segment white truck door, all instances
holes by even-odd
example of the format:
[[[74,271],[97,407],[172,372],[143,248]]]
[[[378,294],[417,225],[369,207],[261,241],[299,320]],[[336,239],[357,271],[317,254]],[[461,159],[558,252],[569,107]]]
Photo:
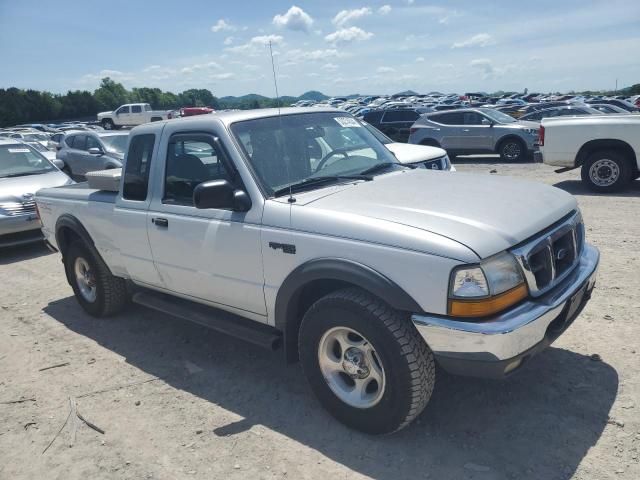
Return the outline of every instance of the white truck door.
[[[124,265],[130,277],[134,282],[151,286],[165,288],[154,264],[147,233],[148,213],[151,197],[149,185],[150,169],[154,150],[160,142],[158,134],[141,132],[131,137],[121,184],[121,193],[117,198],[114,213],[117,241]]]
[[[143,114],[143,110],[141,105],[131,105],[130,121],[130,125],[139,125],[147,122],[145,118],[148,115]]]
[[[130,106],[121,106],[115,111],[114,116],[114,123],[117,125],[130,125],[131,123]]]
[[[193,204],[193,190],[199,184],[207,180],[224,179],[235,182],[230,163],[225,157],[212,134],[177,132],[172,135],[167,131],[168,141],[163,140],[157,158],[165,160],[164,168],[154,170],[154,190],[149,213],[148,234],[154,261],[162,279],[169,290],[176,293],[215,304],[221,308],[243,310],[266,317],[266,308],[263,288],[264,280],[260,237],[261,231],[260,218],[262,205],[256,205],[248,212],[236,212],[218,209],[197,209]]]

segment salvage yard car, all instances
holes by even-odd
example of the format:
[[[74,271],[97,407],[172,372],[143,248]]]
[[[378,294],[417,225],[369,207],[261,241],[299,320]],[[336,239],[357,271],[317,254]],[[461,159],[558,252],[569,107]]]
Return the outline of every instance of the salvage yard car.
[[[134,104],[126,104],[121,106],[114,111],[97,113],[97,119],[105,130],[119,129],[124,126],[134,126],[146,123],[168,119],[169,111],[153,111],[149,103],[136,103]]]
[[[563,167],[555,171],[561,173],[580,167],[582,181],[592,190],[598,192],[611,192],[618,191],[626,187],[635,179],[640,178],[640,116],[631,114],[610,115],[567,118],[550,118],[542,120],[539,136],[540,150],[544,164]]]
[[[63,171],[73,178],[85,176],[87,172],[121,167],[128,139],[128,132],[109,132],[75,131],[66,135],[61,143],[61,148],[56,152],[57,159],[63,162]]]
[[[498,153],[504,161],[519,161],[524,159],[535,151],[539,125],[533,122],[519,121],[508,115],[489,108],[477,108],[440,112],[422,115],[411,128],[410,132],[409,143],[441,147],[447,151],[450,155],[488,153]]]
[[[12,246],[43,240],[39,222],[37,217],[34,197],[37,190],[44,187],[53,187],[73,183],[69,178],[32,147],[22,142],[11,139],[0,139],[0,247]]]
[[[288,361],[300,360],[311,387],[324,407],[343,423],[367,433],[389,433],[405,427],[427,406],[435,384],[435,362],[450,373],[501,378],[519,370],[570,326],[592,294],[599,257],[598,250],[585,242],[583,221],[574,196],[546,185],[489,176],[457,174],[405,167],[361,124],[346,112],[320,108],[285,108],[229,112],[145,125],[132,130],[119,184],[116,170],[90,174],[90,184],[40,190],[36,197],[46,239],[62,254],[66,275],[80,305],[90,314],[99,317],[115,314],[127,306],[128,300],[273,348],[282,346]],[[319,141],[333,150],[325,153],[317,147]]]

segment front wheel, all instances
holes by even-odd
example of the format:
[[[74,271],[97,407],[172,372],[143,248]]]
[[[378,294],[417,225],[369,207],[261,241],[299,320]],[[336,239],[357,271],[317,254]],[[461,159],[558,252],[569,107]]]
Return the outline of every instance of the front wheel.
[[[524,145],[521,141],[514,139],[507,139],[500,145],[499,152],[502,160],[508,162],[517,162],[522,160],[527,156],[527,151]]]
[[[633,173],[630,165],[625,156],[615,151],[604,150],[593,153],[589,156],[583,165],[581,171],[581,178],[592,191],[599,192],[614,192],[620,190],[630,183],[633,177]]]
[[[114,128],[114,124],[112,120],[110,119],[103,119],[101,123],[103,128],[106,130],[113,130]]]
[[[93,316],[100,317],[108,316],[117,313],[123,309],[128,299],[126,283],[124,279],[112,275],[102,260],[94,255],[82,242],[76,241],[70,245],[64,257],[65,271],[69,282],[79,303],[86,312]]]
[[[402,429],[420,414],[430,399],[435,381],[435,366],[432,353],[407,316],[391,308],[385,303],[362,290],[354,288],[333,292],[314,303],[304,316],[299,333],[299,350],[303,369],[312,389],[323,406],[342,423],[369,434],[386,434]]]

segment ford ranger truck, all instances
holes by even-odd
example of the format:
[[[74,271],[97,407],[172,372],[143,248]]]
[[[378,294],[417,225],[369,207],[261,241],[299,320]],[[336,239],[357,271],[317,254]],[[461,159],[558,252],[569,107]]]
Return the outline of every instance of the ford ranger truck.
[[[455,374],[500,378],[519,371],[564,332],[578,316],[592,294],[600,252],[585,241],[585,227],[574,197],[557,188],[511,178],[417,169],[403,165],[359,121],[346,112],[328,108],[284,108],[220,113],[134,127],[119,180],[116,169],[89,175],[89,183],[39,190],[36,199],[46,239],[62,256],[66,276],[80,305],[92,316],[102,317],[119,313],[130,301],[272,348],[282,348],[288,362],[300,361],[313,392],[328,411],[350,427],[373,434],[391,433],[408,425],[427,405],[436,382],[436,364]],[[93,176],[113,176],[112,180],[91,181]]]
[[[604,193],[619,191],[629,186],[634,179],[640,178],[640,115],[630,114],[621,115],[595,115],[584,117],[564,117],[543,119],[539,133],[540,153],[545,164],[562,167],[555,172],[560,173],[577,168],[581,168],[581,177],[586,186],[593,191]]]

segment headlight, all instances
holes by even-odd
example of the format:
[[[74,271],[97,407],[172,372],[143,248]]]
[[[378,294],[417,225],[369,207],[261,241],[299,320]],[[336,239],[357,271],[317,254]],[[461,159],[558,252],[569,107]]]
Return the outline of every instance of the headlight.
[[[528,291],[520,267],[512,254],[504,252],[485,261],[478,265],[458,267],[452,271],[450,284],[448,308],[450,315],[462,317],[483,317],[499,312],[520,301],[528,295]]]

